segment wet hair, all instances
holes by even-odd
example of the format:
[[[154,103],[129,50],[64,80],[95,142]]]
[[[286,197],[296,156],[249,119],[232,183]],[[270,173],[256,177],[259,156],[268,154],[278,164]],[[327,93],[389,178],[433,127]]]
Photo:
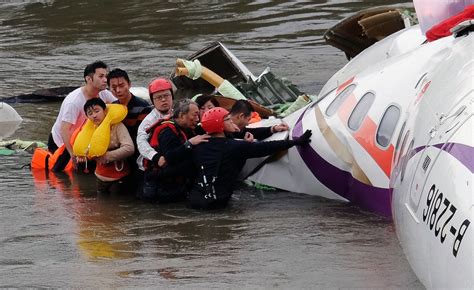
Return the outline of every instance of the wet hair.
[[[106,105],[102,99],[98,98],[95,98],[87,100],[83,107],[84,111],[86,114],[87,116],[87,110],[95,106],[99,106],[103,109],[105,110],[106,109]]]
[[[216,107],[218,107],[220,106],[219,102],[215,99],[215,97],[211,95],[204,94],[199,96],[195,99],[195,101],[199,108],[200,108],[209,101]]]
[[[84,70],[84,79],[88,76],[92,77],[97,69],[100,68],[106,69],[109,67],[102,61],[95,61],[94,63],[88,64]]]
[[[110,85],[110,80],[114,78],[124,78],[130,85],[130,80],[128,75],[127,72],[119,68],[115,68],[108,73],[107,78],[107,85]]]
[[[237,100],[232,107],[230,111],[230,114],[233,115],[237,115],[243,112],[244,116],[249,116],[255,111],[251,104],[246,100]]]
[[[180,99],[182,100],[178,100],[174,101],[173,105],[173,109],[172,118],[175,119],[179,117],[181,113],[182,114],[187,114],[190,110],[190,105],[194,104],[195,105],[197,106],[197,103],[189,99]]]

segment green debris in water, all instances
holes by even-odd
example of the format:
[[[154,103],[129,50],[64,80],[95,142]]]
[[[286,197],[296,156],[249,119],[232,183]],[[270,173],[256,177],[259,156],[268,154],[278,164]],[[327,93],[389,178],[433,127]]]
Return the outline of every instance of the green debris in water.
[[[2,156],[9,155],[13,155],[15,152],[15,150],[7,149],[0,149],[0,155],[4,155]]]

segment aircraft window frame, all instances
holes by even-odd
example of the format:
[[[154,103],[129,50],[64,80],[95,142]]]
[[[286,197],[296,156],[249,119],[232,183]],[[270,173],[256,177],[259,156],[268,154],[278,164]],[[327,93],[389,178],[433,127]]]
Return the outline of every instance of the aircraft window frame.
[[[398,163],[398,155],[400,152],[400,148],[399,146],[401,145],[402,137],[404,133],[405,128],[407,124],[407,121],[405,120],[399,132],[399,135],[398,135],[395,147],[395,150],[393,158],[393,163],[395,167]]]
[[[395,147],[397,149],[399,149],[400,141],[401,143],[402,138],[405,128],[405,127],[407,123],[407,121],[404,121],[400,130],[399,133]]]
[[[326,116],[330,117],[336,114],[340,107],[353,92],[357,86],[355,85],[357,84],[352,83],[345,88],[340,92],[339,92],[333,100],[328,106],[325,111]]]
[[[402,141],[399,153],[399,155],[396,162],[397,166],[401,161],[402,156],[403,158],[405,146],[408,140],[408,138],[410,134],[410,130],[407,130],[403,138],[403,141]]]
[[[391,143],[391,141],[395,133],[395,129],[396,129],[399,122],[400,122],[401,116],[401,108],[396,104],[392,104],[388,105],[383,114],[378,124],[377,129],[375,136],[375,140],[378,145],[385,149],[389,147]],[[386,121],[385,121],[390,108],[396,108],[398,111],[398,115],[396,120],[397,121],[389,123],[393,125],[393,128],[392,128],[388,138],[387,139],[386,144],[380,142],[379,137],[380,136],[381,136],[380,132],[382,127],[382,125],[384,125]]]
[[[359,130],[360,127],[367,116],[369,111],[371,108],[375,100],[376,96],[374,92],[370,91],[364,94],[357,103],[353,109],[348,119],[347,123],[347,127],[352,130],[355,131]],[[352,127],[351,124],[351,120],[355,119],[356,118],[357,123],[354,124],[357,126]],[[357,116],[355,115],[358,114]]]
[[[312,102],[312,105],[311,103],[310,108],[312,108],[318,104],[319,104],[319,102],[323,100],[329,95],[334,92],[337,88],[337,87],[332,89],[320,98],[318,98]]]
[[[408,147],[405,155],[403,158],[403,162],[401,165],[401,182],[403,182],[405,175],[406,169],[409,159],[413,156],[412,152],[414,145],[414,139],[412,139],[409,146]]]

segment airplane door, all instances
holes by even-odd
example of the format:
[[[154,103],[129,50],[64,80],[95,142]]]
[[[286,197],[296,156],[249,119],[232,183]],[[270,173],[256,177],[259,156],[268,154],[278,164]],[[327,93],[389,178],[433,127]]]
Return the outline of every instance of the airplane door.
[[[435,162],[441,152],[442,147],[454,134],[465,121],[470,117],[472,110],[468,110],[467,98],[463,98],[450,112],[449,114],[443,114],[440,116],[438,124],[429,131],[430,137],[427,146],[415,149],[423,151],[421,157],[418,162],[414,176],[411,184],[408,205],[413,212],[417,212],[425,185],[427,177],[429,174],[432,166]]]

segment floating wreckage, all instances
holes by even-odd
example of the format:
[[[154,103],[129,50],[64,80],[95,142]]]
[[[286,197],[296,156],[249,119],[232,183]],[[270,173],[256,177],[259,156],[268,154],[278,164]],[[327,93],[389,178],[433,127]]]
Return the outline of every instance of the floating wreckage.
[[[0,102],[0,140],[9,136],[15,132],[18,128],[23,120],[19,114],[8,104],[3,102]]]
[[[353,15],[341,21],[331,28],[327,30],[323,36],[326,43],[343,51],[346,55],[347,59],[352,59],[364,50],[375,43],[396,32],[417,23],[415,14],[404,8],[388,7],[376,7],[359,11]]]
[[[272,115],[286,115],[296,110],[295,105],[289,110],[289,106],[296,103],[300,108],[311,101],[311,97],[299,90],[296,85],[284,78],[278,77],[267,68],[257,77],[229,50],[221,42],[215,42],[190,56],[185,60],[178,59],[176,71],[170,77],[177,89],[176,94],[179,98],[191,98],[199,94],[217,94],[223,97],[217,97],[221,106],[228,108],[235,99],[248,99],[257,111],[264,117]],[[195,76],[196,70],[201,70],[200,74]]]
[[[8,103],[33,103],[56,102],[60,102],[72,91],[78,87],[66,86],[64,87],[56,87],[44,89],[37,90],[31,93],[12,96],[0,98],[1,101]]]

